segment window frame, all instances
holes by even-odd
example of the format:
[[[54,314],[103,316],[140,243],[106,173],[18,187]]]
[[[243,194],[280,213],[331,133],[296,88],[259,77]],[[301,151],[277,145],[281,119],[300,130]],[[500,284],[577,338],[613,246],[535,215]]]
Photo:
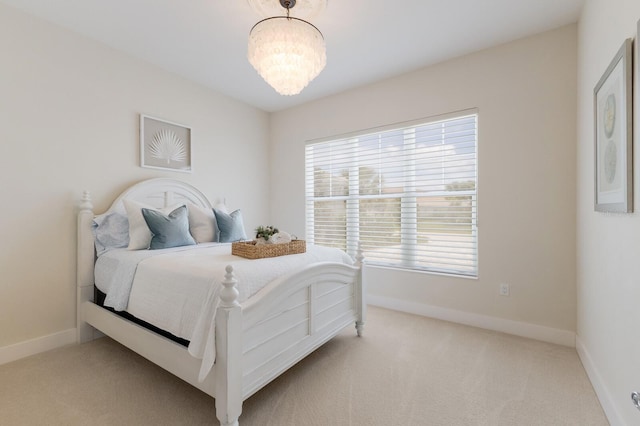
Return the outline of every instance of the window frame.
[[[305,145],[305,225],[308,242],[314,243],[316,225],[314,207],[317,201],[345,201],[345,220],[344,249],[351,257],[355,255],[360,237],[360,209],[358,205],[361,200],[372,199],[399,198],[400,214],[401,262],[370,262],[370,266],[467,278],[479,278],[479,248],[478,179],[479,113],[477,108],[473,108],[441,115],[393,124],[331,137],[307,141]],[[358,149],[354,148],[360,138],[376,134],[380,135],[390,131],[403,131],[403,148],[409,140],[414,146],[408,149],[415,149],[416,137],[406,137],[407,132],[416,132],[417,127],[471,117],[475,119],[475,133],[473,157],[474,174],[473,175],[474,189],[433,191],[427,195],[423,192],[419,193],[405,188],[401,193],[370,195],[360,194],[359,175],[359,162],[356,157]],[[472,268],[470,272],[444,268],[434,268],[417,264],[415,259],[420,235],[419,227],[418,198],[438,197],[470,195],[472,247]],[[333,195],[319,197],[315,195],[315,167],[310,161],[308,151],[310,146],[339,142],[351,144],[351,160],[348,167],[348,191],[346,195]],[[414,175],[411,181],[416,184],[415,165],[416,157],[412,155],[404,159],[410,164],[406,169],[403,165],[403,171]],[[442,136],[444,146],[446,138]],[[310,175],[313,182],[309,184]],[[442,165],[443,174],[445,169]]]

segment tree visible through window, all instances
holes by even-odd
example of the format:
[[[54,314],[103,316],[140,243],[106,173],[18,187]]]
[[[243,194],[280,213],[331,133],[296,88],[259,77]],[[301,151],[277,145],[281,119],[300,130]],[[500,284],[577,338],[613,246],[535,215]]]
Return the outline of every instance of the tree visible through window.
[[[368,263],[373,264],[473,276],[477,276],[477,160],[477,113],[442,120],[421,122],[393,129],[386,129],[346,138],[307,144],[306,149],[306,182],[307,238],[311,243],[341,248],[351,254],[355,253],[357,242],[361,243]]]

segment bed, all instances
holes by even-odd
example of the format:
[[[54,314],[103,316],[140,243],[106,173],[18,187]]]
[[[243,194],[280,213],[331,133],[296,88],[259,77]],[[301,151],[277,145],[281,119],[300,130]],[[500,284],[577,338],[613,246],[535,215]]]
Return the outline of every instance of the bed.
[[[238,425],[243,401],[347,327],[354,324],[358,336],[362,336],[366,312],[362,274],[363,257],[359,249],[354,262],[316,261],[313,257],[305,264],[290,263],[287,270],[248,295],[235,275],[246,264],[233,261],[225,266],[219,276],[210,278],[216,290],[210,290],[199,312],[197,324],[209,324],[210,328],[196,327],[206,335],[199,342],[201,351],[194,357],[188,347],[96,303],[96,239],[93,231],[95,215],[89,192],[84,192],[79,208],[77,243],[77,342],[86,342],[105,334],[206,393],[215,399],[216,415],[221,425]],[[174,179],[158,178],[140,182],[125,190],[100,217],[117,212],[125,212],[124,203],[135,202],[158,208],[185,204],[211,210],[213,206],[203,193],[189,184]],[[197,247],[201,256],[209,250],[230,250],[229,246],[222,248]],[[231,259],[228,253],[220,259]],[[295,255],[281,257],[294,259]],[[282,270],[283,265],[272,268]],[[238,276],[248,276],[245,271]]]

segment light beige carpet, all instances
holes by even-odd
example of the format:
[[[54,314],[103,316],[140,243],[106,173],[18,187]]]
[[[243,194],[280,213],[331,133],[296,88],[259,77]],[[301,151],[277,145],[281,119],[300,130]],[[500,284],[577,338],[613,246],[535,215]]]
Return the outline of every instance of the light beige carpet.
[[[267,426],[348,425],[352,426],[405,425],[564,425],[604,425],[608,424],[584,370],[574,349],[378,308],[370,308],[364,338],[357,338],[351,328],[319,349],[245,402],[240,426]],[[217,425],[213,399],[107,338],[85,344],[69,346],[0,366],[0,425]]]

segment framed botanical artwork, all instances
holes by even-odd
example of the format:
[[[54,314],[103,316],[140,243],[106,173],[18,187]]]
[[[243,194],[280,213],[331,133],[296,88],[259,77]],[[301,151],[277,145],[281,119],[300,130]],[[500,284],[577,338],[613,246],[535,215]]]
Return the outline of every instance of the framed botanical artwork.
[[[632,141],[633,134],[632,129],[633,118],[632,109],[632,76],[633,72],[632,59],[632,39],[626,39],[594,89],[595,173],[595,197],[594,202],[596,211],[611,212],[633,212]]]
[[[191,155],[192,151],[191,142],[191,128],[183,125],[163,120],[145,115],[140,115],[140,149],[141,167],[167,170],[190,173],[192,170]]]

